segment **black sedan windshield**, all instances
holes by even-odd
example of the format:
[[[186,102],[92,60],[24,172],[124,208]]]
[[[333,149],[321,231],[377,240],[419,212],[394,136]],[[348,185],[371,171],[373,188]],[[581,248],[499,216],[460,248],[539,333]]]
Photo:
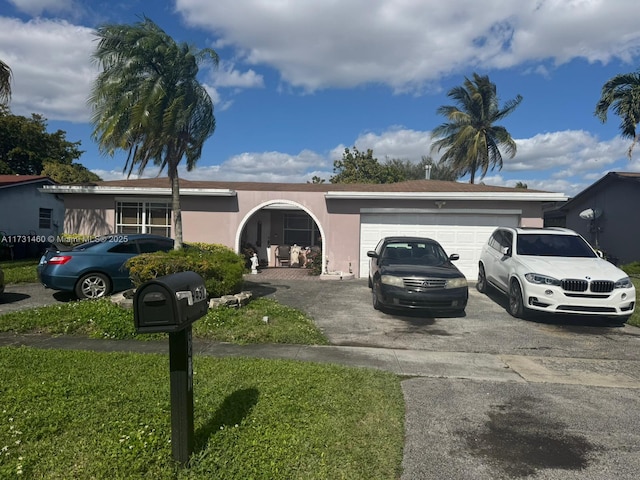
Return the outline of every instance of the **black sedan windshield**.
[[[397,243],[390,243],[386,245],[382,253],[382,263],[389,265],[402,265],[409,264],[414,265],[437,266],[445,263],[449,260],[444,251],[438,244],[422,242],[399,242]]]

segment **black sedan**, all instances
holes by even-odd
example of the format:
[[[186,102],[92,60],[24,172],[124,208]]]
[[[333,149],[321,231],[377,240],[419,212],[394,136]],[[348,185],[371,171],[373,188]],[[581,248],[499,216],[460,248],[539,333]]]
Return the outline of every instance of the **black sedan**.
[[[468,299],[468,283],[465,277],[452,262],[459,258],[458,254],[447,255],[441,245],[433,239],[416,237],[386,237],[379,242],[375,249],[366,253],[370,257],[369,286],[372,290],[373,308],[379,310],[386,308],[401,309],[422,309],[463,313]]]

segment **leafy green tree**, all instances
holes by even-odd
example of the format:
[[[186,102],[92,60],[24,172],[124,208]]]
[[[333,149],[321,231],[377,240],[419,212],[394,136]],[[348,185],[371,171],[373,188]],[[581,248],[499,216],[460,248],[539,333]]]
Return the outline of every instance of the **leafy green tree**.
[[[361,152],[354,146],[352,151],[346,147],[341,160],[334,160],[333,172],[336,174],[330,178],[330,183],[380,183],[381,171],[381,167],[377,159],[373,157],[373,150],[369,149],[365,152]]]
[[[93,138],[97,141],[101,152],[113,156],[116,150],[125,150],[128,154],[124,170],[129,176],[135,168],[140,175],[151,161],[163,171],[166,167],[171,184],[175,245],[176,250],[182,247],[182,224],[179,191],[178,165],[185,157],[187,170],[192,170],[201,156],[203,144],[214,133],[215,123],[212,100],[205,89],[197,80],[199,65],[206,59],[218,64],[218,54],[210,48],[199,50],[185,43],[178,43],[147,17],[134,25],[110,24],[100,26],[96,32],[98,43],[93,57],[102,69],[94,84],[88,101],[92,107]]]
[[[622,138],[632,138],[632,143],[628,150],[628,156],[630,160],[635,145],[639,140],[640,134],[636,133],[636,128],[640,120],[640,69],[637,73],[619,74],[607,81],[602,88],[601,97],[596,106],[595,114],[603,123],[607,121],[607,113],[610,108],[622,120],[619,127]]]
[[[11,97],[11,88],[12,70],[7,64],[0,60],[0,104],[7,104]]]
[[[528,189],[528,185],[525,183],[518,181],[515,186],[516,189]]]
[[[470,173],[470,183],[475,183],[475,172],[480,170],[482,179],[490,168],[502,168],[501,146],[512,159],[515,155],[517,148],[515,142],[505,128],[494,124],[513,112],[523,99],[520,95],[506,102],[502,108],[499,107],[496,85],[490,81],[488,76],[480,76],[474,72],[472,81],[466,77],[462,86],[454,87],[446,95],[455,101],[456,105],[440,106],[436,112],[449,120],[435,128],[432,133],[437,140],[432,146],[432,150],[447,150],[440,160],[452,168],[459,177]]]
[[[49,162],[44,164],[44,165],[41,175],[47,176],[53,180],[62,184],[87,183],[101,181],[101,178],[96,174],[87,169],[85,166],[75,163],[70,164],[57,162]]]
[[[381,164],[373,155],[373,150],[369,149],[365,152],[361,152],[355,146],[352,150],[345,148],[342,159],[334,161],[334,171],[335,175],[330,179],[331,183],[374,183],[379,184],[388,183],[392,183],[405,180],[401,172],[389,165]]]
[[[411,162],[410,160],[392,159],[387,162],[388,167],[396,170],[403,180],[418,180],[425,179],[427,167],[430,167],[429,179],[435,180],[456,181],[458,177],[454,171],[442,162],[438,163],[434,162],[432,158],[428,156],[422,156],[421,161],[417,163]]]
[[[315,175],[314,174],[311,181],[307,181],[307,183],[317,184],[321,184],[325,183],[326,180]]]
[[[47,122],[42,116],[34,114],[29,118],[11,114],[8,108],[0,105],[0,174],[41,175],[45,164],[53,164],[72,165],[75,160],[79,159],[83,152],[79,150],[80,142],[70,142],[66,140],[66,132],[61,130],[51,133],[47,132]]]

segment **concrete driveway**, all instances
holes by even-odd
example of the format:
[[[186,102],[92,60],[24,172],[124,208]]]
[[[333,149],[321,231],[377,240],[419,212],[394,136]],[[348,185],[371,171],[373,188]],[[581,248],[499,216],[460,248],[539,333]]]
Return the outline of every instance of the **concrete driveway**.
[[[402,384],[406,405],[406,436],[402,479],[492,480],[497,479],[637,479],[640,468],[640,367],[640,329],[632,326],[611,326],[599,319],[569,316],[559,317],[541,316],[531,320],[516,320],[506,312],[506,300],[497,294],[486,296],[471,288],[465,317],[433,317],[422,314],[383,313],[373,310],[366,280],[311,282],[290,282],[273,280],[254,285],[255,291],[302,310],[311,315],[333,344],[391,349],[406,362],[429,362],[416,369],[420,376],[408,377]],[[496,362],[505,368],[505,375],[484,374],[488,362]]]
[[[248,284],[257,294],[270,296],[285,304],[292,306],[308,313],[329,339],[331,344],[417,350],[523,355],[541,355],[549,357],[566,357],[637,360],[640,343],[640,329],[631,326],[615,327],[599,318],[539,316],[531,320],[522,320],[511,317],[506,310],[506,299],[495,293],[490,296],[479,294],[472,285],[465,316],[433,317],[420,312],[383,313],[372,308],[371,294],[365,279],[340,281],[303,281],[269,280]]]

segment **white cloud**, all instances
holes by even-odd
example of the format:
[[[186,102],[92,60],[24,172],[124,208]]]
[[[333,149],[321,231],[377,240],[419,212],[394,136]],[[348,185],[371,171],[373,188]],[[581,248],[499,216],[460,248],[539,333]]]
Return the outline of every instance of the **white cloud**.
[[[97,71],[96,67],[90,63],[90,58],[93,38],[93,30],[63,21],[36,19],[25,23],[17,19],[0,17],[0,56],[13,70],[13,93],[11,105],[12,111],[17,114],[28,116],[32,113],[39,113],[50,119],[60,119],[81,122],[88,121],[88,111],[86,100]]]
[[[249,70],[245,72],[238,71],[233,63],[220,61],[218,69],[211,71],[211,83],[216,87],[260,88],[264,88],[264,81],[263,76],[258,74],[253,70]]]
[[[77,6],[73,0],[7,0],[12,4],[20,11],[33,15],[40,15],[46,11],[53,13],[72,12]]]
[[[206,166],[200,166],[188,173],[183,165],[179,169],[180,178],[205,181],[241,181],[291,183],[304,183],[311,180],[314,174],[328,181],[331,174],[326,168],[329,160],[319,154],[308,150],[304,150],[294,155],[281,152],[247,152],[231,157],[220,165]],[[120,170],[91,170],[104,180],[116,180],[125,179],[126,175]],[[143,177],[147,178],[158,176],[158,169],[152,166],[144,170]],[[139,178],[136,174],[129,178]],[[166,175],[165,171],[162,176]]]
[[[72,24],[67,21],[38,18],[25,22],[16,18],[0,17],[0,58],[11,67],[13,74],[11,109],[13,113],[26,116],[37,113],[50,120],[64,120],[81,123],[88,122],[90,113],[87,101],[93,82],[100,71],[91,58],[96,40],[93,29]],[[245,88],[260,88],[264,86],[263,77],[252,70],[241,72],[233,64],[222,62],[220,70],[207,71],[209,83],[204,85],[213,100],[217,111],[227,110],[232,104],[233,100],[220,94],[220,88],[226,87]]]
[[[476,177],[476,181],[490,185],[514,187],[518,182],[525,183],[531,189],[564,193],[570,196],[575,195],[610,171],[640,171],[640,159],[629,162],[625,155],[629,142],[617,137],[608,141],[600,141],[591,134],[581,131],[563,131],[537,135],[529,139],[517,140],[519,148],[515,161],[505,161],[503,169],[490,171],[483,179]],[[303,183],[310,180],[315,175],[328,181],[333,174],[333,161],[342,158],[345,146],[341,144],[330,150],[326,155],[306,150],[294,155],[276,151],[266,152],[247,152],[231,157],[220,165],[198,167],[191,172],[181,169],[181,178],[197,180],[274,182],[283,183]],[[366,133],[355,139],[353,144],[361,151],[371,148],[380,162],[388,158],[397,158],[419,161],[428,146],[430,132],[405,129],[394,127],[380,134]],[[93,171],[106,180],[119,179],[125,176],[120,172]],[[144,177],[156,176],[158,171],[152,168],[144,172]]]
[[[614,58],[630,61],[640,50],[640,38],[633,0],[550,0],[535,2],[528,0],[453,0],[445,2],[425,2],[421,0],[374,2],[367,0],[346,0],[338,4],[322,0],[264,2],[260,0],[177,0],[176,7],[189,24],[208,29],[218,37],[218,46],[235,46],[250,64],[271,66],[280,72],[283,80],[293,86],[309,90],[332,87],[348,87],[368,83],[383,83],[399,91],[420,90],[448,73],[467,73],[472,68],[505,68],[548,59],[558,64],[577,58],[606,63]],[[548,75],[548,70],[536,67],[532,70]]]
[[[596,168],[604,169],[624,157],[629,142],[617,137],[607,141],[601,141],[591,133],[581,130],[575,131],[569,130],[565,131],[539,134],[527,139],[516,139],[517,153],[514,159],[503,158],[503,171],[509,172],[538,171],[569,168],[573,175]]]

